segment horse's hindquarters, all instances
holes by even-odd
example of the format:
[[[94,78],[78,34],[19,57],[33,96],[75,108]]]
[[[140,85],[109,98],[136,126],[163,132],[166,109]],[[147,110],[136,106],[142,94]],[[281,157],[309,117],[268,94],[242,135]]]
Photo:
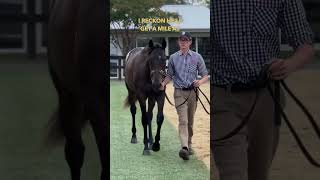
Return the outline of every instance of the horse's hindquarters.
[[[97,0],[89,1],[81,0],[81,3],[79,11],[79,17],[77,27],[77,39],[76,56],[79,60],[81,76],[83,80],[84,85],[91,86],[105,86],[107,88],[104,84],[108,83],[107,82],[107,42],[107,31],[106,29],[107,21],[105,9],[106,9],[106,1]]]
[[[82,149],[81,130],[86,120],[90,120],[98,147],[102,168],[101,179],[107,179],[108,171],[109,148],[108,117],[107,108],[108,101],[107,96],[107,70],[106,66],[107,60],[106,56],[107,48],[106,49],[107,38],[105,26],[107,22],[106,9],[107,5],[105,0],[53,0],[51,6],[51,12],[49,21],[48,44],[48,49],[49,65],[54,82],[58,91],[59,101],[59,115],[56,121],[65,137],[65,156],[71,171],[71,179],[77,180],[80,179],[80,174],[84,152],[84,147]]]
[[[148,81],[148,74],[146,74],[147,67],[146,60],[142,53],[143,48],[139,47],[130,51],[126,60],[125,72],[126,76],[125,77],[125,81],[128,87],[133,91],[138,91],[138,89],[144,90],[143,89],[145,88],[143,86],[144,82]]]
[[[106,1],[94,0],[89,1],[81,0],[72,0],[68,1],[62,0],[55,0],[50,13],[49,26],[48,47],[49,65],[55,72],[57,76],[70,91],[83,88],[92,90],[92,87],[97,86],[107,88],[106,83],[107,68],[106,66],[107,38],[105,26],[107,21],[105,14],[106,5]]]
[[[74,0],[70,1],[60,0],[55,0],[50,12],[50,15],[48,27],[48,55],[49,65],[52,70],[56,74],[57,78],[62,86],[70,90],[77,86],[77,76],[76,61],[74,57],[75,47],[75,32],[76,16],[78,7],[78,3]]]

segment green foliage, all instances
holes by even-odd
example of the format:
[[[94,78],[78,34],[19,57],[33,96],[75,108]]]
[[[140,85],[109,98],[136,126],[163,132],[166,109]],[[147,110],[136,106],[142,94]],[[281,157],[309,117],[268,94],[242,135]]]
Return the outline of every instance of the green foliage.
[[[124,56],[128,51],[134,47],[136,37],[139,31],[137,31],[138,27],[142,25],[139,21],[140,18],[167,18],[171,17],[174,18],[178,18],[178,14],[174,13],[165,12],[161,10],[161,7],[166,4],[167,0],[111,0],[111,7],[110,20],[113,27],[111,33],[114,46],[120,48]],[[160,25],[158,24],[149,24],[152,25]],[[122,43],[120,42],[120,38],[122,39]]]
[[[165,3],[166,4],[188,4],[184,1],[186,0],[166,0]]]
[[[116,0],[111,0],[111,23],[117,23],[121,22],[124,29],[126,29],[133,25],[134,27],[138,27],[140,25],[138,21],[139,18],[161,18],[176,17],[178,16],[174,13],[163,12],[160,8],[167,2],[164,0]]]

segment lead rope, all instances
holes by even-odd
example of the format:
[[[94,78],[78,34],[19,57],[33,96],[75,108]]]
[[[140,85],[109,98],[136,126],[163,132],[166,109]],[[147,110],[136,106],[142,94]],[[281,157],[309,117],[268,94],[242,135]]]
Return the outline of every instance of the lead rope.
[[[184,102],[177,106],[174,105],[170,100],[167,95],[165,91],[165,88],[164,90],[165,98],[166,98],[170,105],[177,107],[176,108],[181,106],[182,105],[186,103],[190,96],[191,92],[191,90],[188,96],[185,100]],[[160,74],[164,77],[166,77],[166,73],[164,71],[160,71]]]
[[[238,133],[239,133],[242,128],[246,125],[251,117],[251,116],[256,105],[257,101],[258,98],[256,97],[255,96],[254,101],[248,113],[242,122],[235,128],[227,134],[220,138],[214,139],[211,141],[222,141],[228,139],[232,137]]]
[[[198,89],[203,96],[204,96],[210,106],[210,102],[208,98],[207,97],[200,88],[201,87],[196,87],[193,89],[196,95],[196,101],[198,101],[199,100],[203,108],[209,116],[210,114],[210,113],[205,107],[203,103],[199,97],[198,92],[197,94]]]
[[[170,105],[175,106],[177,108],[186,103],[190,96],[191,92],[191,90],[188,96],[184,101],[184,102],[177,106],[174,105],[169,99],[165,91],[164,90],[165,96]]]
[[[298,135],[296,131],[290,122],[286,114],[283,110],[279,101],[277,101],[278,98],[274,95],[271,88],[269,84],[268,84],[267,88],[268,88],[270,94],[276,104],[277,107],[279,107],[279,111],[283,117],[289,129],[297,143],[300,149],[303,153],[307,160],[314,166],[320,168],[320,163],[315,160],[307,149]],[[279,82],[294,100],[297,104],[303,111],[308,118],[310,123],[311,123],[313,128],[317,134],[317,135],[320,139],[320,130],[311,114],[310,113],[307,109],[295,95],[291,91],[283,80],[282,80]]]

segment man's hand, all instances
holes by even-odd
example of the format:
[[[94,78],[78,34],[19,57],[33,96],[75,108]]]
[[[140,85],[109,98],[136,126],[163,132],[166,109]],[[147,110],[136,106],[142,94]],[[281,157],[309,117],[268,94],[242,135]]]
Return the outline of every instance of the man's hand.
[[[287,78],[289,74],[295,71],[296,71],[297,67],[296,61],[294,61],[290,59],[285,60],[281,59],[274,59],[269,68],[270,74],[271,72],[271,79],[276,80],[281,80]]]
[[[293,72],[303,68],[304,66],[312,61],[315,52],[313,46],[308,44],[303,44],[305,45],[302,45],[296,49],[294,54],[289,58],[285,60],[279,59],[274,59],[269,69],[271,73],[271,78],[275,80],[285,79],[289,74]]]
[[[197,80],[193,81],[193,86],[196,87],[200,87],[200,86],[208,81],[208,75],[204,75],[200,80]]]
[[[193,81],[193,86],[195,87],[199,87],[202,83],[202,81],[200,80],[197,80]]]
[[[165,83],[163,82],[161,82],[160,90],[163,91],[165,90]]]
[[[166,86],[171,80],[172,79],[168,76],[164,77],[166,78],[161,82],[161,85],[159,89],[162,91],[164,91]]]

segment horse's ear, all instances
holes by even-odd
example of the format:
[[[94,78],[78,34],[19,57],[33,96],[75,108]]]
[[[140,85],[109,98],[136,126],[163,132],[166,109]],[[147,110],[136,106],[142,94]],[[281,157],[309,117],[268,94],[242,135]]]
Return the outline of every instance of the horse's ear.
[[[152,48],[154,47],[153,41],[151,39],[149,42],[149,47]]]
[[[167,44],[166,45],[166,41],[167,40],[163,39],[162,44],[162,48],[165,49]]]

